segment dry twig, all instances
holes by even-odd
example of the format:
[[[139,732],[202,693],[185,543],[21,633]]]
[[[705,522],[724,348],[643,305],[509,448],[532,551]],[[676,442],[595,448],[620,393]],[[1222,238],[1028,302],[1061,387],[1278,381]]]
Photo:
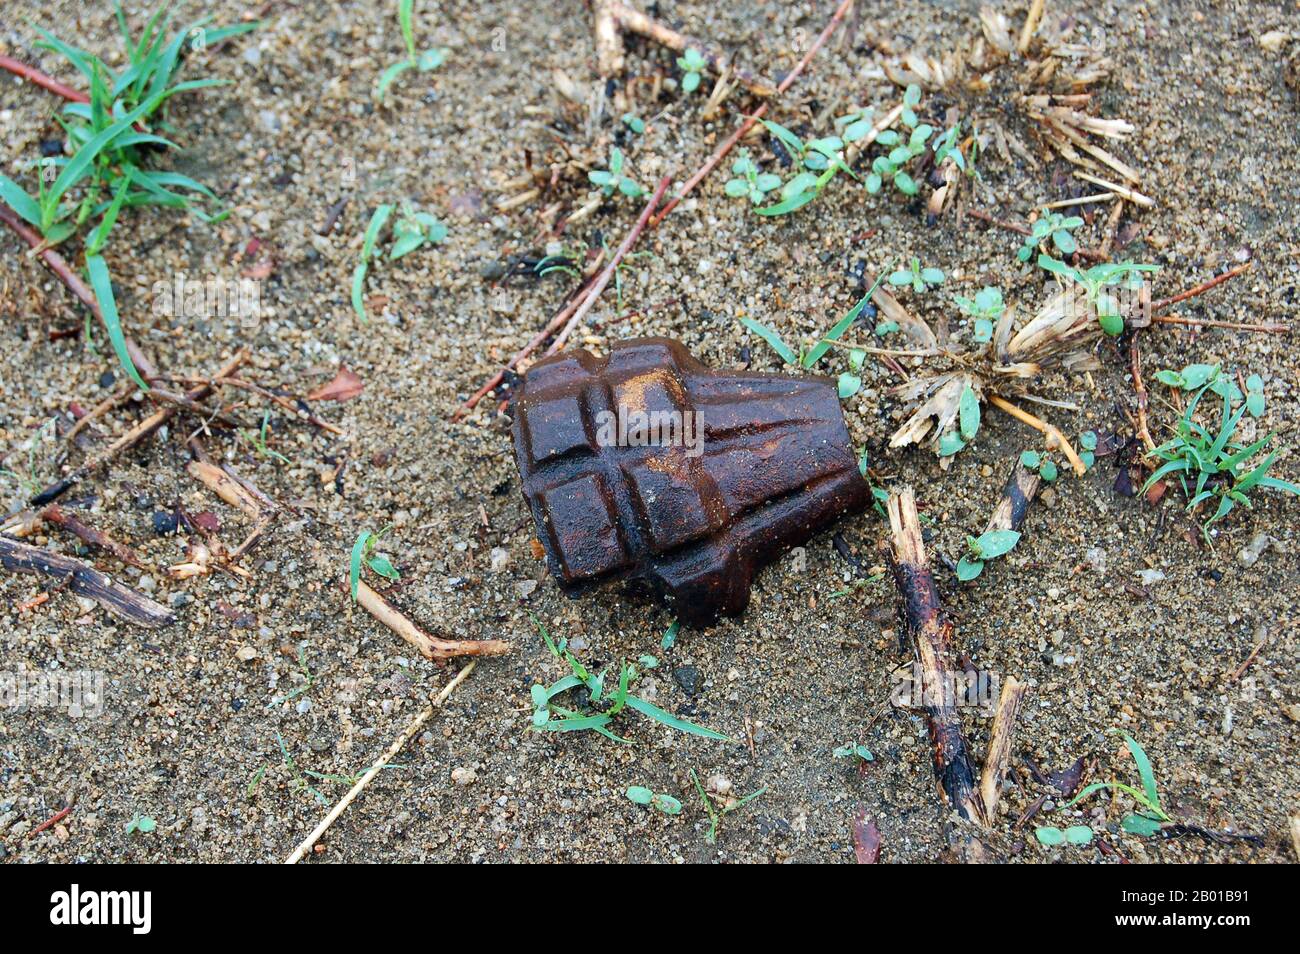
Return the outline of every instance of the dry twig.
[[[511,644],[502,640],[446,640],[430,635],[422,630],[391,603],[363,581],[358,581],[357,603],[374,617],[417,649],[427,659],[445,659],[460,656],[492,656],[505,655],[511,651]]]
[[[115,441],[107,448],[63,478],[44,489],[30,500],[31,506],[42,506],[52,502],[74,485],[115,457],[119,453],[136,445],[172,418],[178,410],[173,406],[161,407]],[[233,373],[248,357],[247,351],[241,350],[214,376],[218,379]],[[206,384],[186,392],[185,397],[192,401],[203,400],[212,393],[212,385]]]
[[[895,582],[904,603],[904,617],[915,655],[921,669],[922,685],[916,688],[923,700],[933,751],[934,770],[946,803],[963,818],[979,822],[982,818],[972,764],[962,732],[957,708],[945,690],[955,667],[951,643],[953,627],[942,608],[933,575],[928,565],[912,488],[908,487],[892,493],[886,505],[892,534],[891,565]]]
[[[0,55],[0,68],[12,73],[30,82],[72,102],[89,103],[88,95],[71,88],[47,75],[38,69],[6,55]]]
[[[618,266],[635,245],[656,207],[666,190],[670,181],[668,177],[663,177],[638,219],[603,270],[583,297],[548,349],[546,354],[552,354],[561,349],[574,328],[580,323],[613,277]]]
[[[1027,688],[1026,684],[1012,677],[1008,677],[1003,684],[994,718],[986,759],[983,768],[980,785],[981,814],[985,825],[991,827],[995,824],[1001,792],[1001,784],[1010,760],[1016,720],[1021,701]]]
[[[308,836],[286,859],[286,864],[297,864],[345,810],[382,770],[420,730],[475,668],[477,660],[471,660],[412,721],[384,754],[343,797]]]
[[[54,524],[70,532],[87,544],[104,550],[123,562],[143,569],[144,564],[136,553],[130,547],[115,540],[106,534],[87,525],[55,504],[50,504],[39,513],[40,520]]]
[[[165,607],[148,597],[118,583],[81,560],[18,542],[0,534],[0,566],[12,572],[47,576],[61,581],[74,593],[94,600],[111,613],[127,622],[149,628],[159,628],[175,621],[174,615]]]
[[[989,395],[989,401],[1003,411],[1044,434],[1047,439],[1048,447],[1058,447],[1066,457],[1077,476],[1083,476],[1086,472],[1086,467],[1066,437],[1054,426],[1040,419],[998,395]]]

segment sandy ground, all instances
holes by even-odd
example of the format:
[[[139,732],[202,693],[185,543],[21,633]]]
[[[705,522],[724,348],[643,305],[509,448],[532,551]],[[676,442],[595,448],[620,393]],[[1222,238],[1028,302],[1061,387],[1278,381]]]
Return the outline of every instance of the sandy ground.
[[[169,579],[186,538],[154,532],[157,512],[216,512],[228,541],[247,533],[250,522],[185,475],[184,422],[68,494],[85,519],[134,546],[150,564],[144,573],[92,555],[98,566],[176,608],[180,622],[159,632],[128,627],[66,593],[22,611],[44,585],[34,577],[0,576],[0,641],[6,670],[103,672],[104,713],[77,719],[56,708],[0,709],[0,857],[7,861],[279,861],[326,811],[286,765],[279,739],[299,770],[347,775],[368,767],[450,675],[350,605],[341,587],[353,538],[393,523],[386,548],[404,576],[395,600],[426,627],[463,638],[508,637],[514,655],[485,663],[323,839],[318,861],[853,861],[852,819],[863,810],[880,825],[884,861],[932,861],[943,854],[943,825],[922,718],[886,704],[899,654],[893,587],[885,580],[834,598],[852,572],[827,533],[760,575],[747,614],[658,649],[671,616],[613,586],[575,602],[561,595],[536,555],[503,420],[491,400],[455,425],[450,412],[546,321],[570,285],[565,278],[492,280],[496,263],[545,248],[538,211],[552,201],[582,202],[576,181],[541,202],[497,213],[502,184],[567,140],[579,154],[614,131],[617,115],[596,122],[556,94],[551,75],[561,69],[586,93],[595,79],[588,15],[580,3],[418,3],[417,45],[449,48],[443,68],[399,78],[386,109],[370,97],[379,72],[403,54],[393,4],[273,4],[263,30],[188,63],[186,76],[216,75],[234,83],[175,103],[171,116],[185,151],[167,163],[213,186],[236,210],[219,226],[158,210],[125,213],[108,252],[127,328],[165,369],[203,375],[245,345],[257,380],[305,394],[346,364],[366,382],[360,398],[316,408],[347,431],[337,439],[272,412],[271,444],[288,465],[218,432],[207,443],[268,492],[298,508],[247,561],[255,575]],[[1260,845],[1145,840],[1117,832],[1129,800],[1100,798],[1034,822],[1089,824],[1124,857],[1162,862],[1294,860],[1286,820],[1297,811],[1297,503],[1268,493],[1231,517],[1208,549],[1172,493],[1158,507],[1115,493],[1110,459],[1081,479],[1063,478],[1032,511],[1020,546],[970,587],[941,574],[961,648],[977,666],[1029,681],[997,845],[1005,857],[1026,861],[1112,862],[1094,846],[1046,849],[1014,821],[1045,791],[1022,758],[1051,771],[1096,759],[1093,779],[1137,777],[1113,729],[1132,732],[1150,753],[1170,813],[1211,829],[1261,835]],[[1103,37],[1117,68],[1101,91],[1102,114],[1133,120],[1139,133],[1117,151],[1140,169],[1158,208],[1124,218],[1125,257],[1162,264],[1155,294],[1169,295],[1249,257],[1251,273],[1176,313],[1238,321],[1296,319],[1297,96],[1283,78],[1296,42],[1272,52],[1259,43],[1268,30],[1300,31],[1295,5],[1247,2],[1051,4],[1079,18],[1078,36]],[[717,174],[646,240],[624,281],[625,310],[654,309],[619,321],[611,288],[583,333],[594,347],[632,334],[674,334],[711,364],[777,369],[777,357],[735,320],[747,313],[793,341],[811,342],[860,296],[859,280],[910,254],[949,272],[944,296],[997,283],[1012,300],[1037,293],[1013,263],[1016,236],[946,219],[929,229],[917,207],[843,187],[788,220],[763,221],[724,194]],[[26,444],[45,421],[112,393],[106,342],[49,335],[83,323],[72,296],[8,231],[0,239],[0,455],[26,475]],[[937,551],[955,560],[967,532],[980,529],[1013,461],[1038,435],[987,407],[979,439],[944,472],[929,451],[886,452],[899,409],[882,395],[893,376],[869,361],[863,391],[844,405],[850,429],[884,479],[916,484]],[[977,3],[866,2],[771,115],[805,133],[857,102],[889,105],[899,95],[880,74],[884,46],[940,52],[978,32]],[[598,668],[652,651],[661,662],[640,684],[661,706],[736,737],[735,744],[689,738],[635,716],[618,722],[628,747],[595,736],[529,733],[529,685],[564,675],[531,627],[533,612]],[[660,17],[732,50],[757,71],[779,77],[831,15],[831,3],[657,4]],[[1295,444],[1300,376],[1288,338],[1165,326],[1144,335],[1147,372],[1203,360],[1264,377],[1270,427]],[[669,86],[652,104],[649,81],[638,84],[636,112],[654,122],[639,140],[621,134],[638,180],[684,179],[752,104],[737,94],[714,120]],[[406,199],[448,222],[450,239],[372,272],[366,327],[351,313],[347,283],[373,206]],[[107,57],[120,50],[109,3],[17,3],[0,12],[0,47],[74,83],[73,70],[34,44],[30,20]],[[1066,432],[1127,431],[1132,392],[1122,352],[1104,343],[1092,377],[1048,375],[1038,392],[1081,409],[1038,408]],[[262,323],[155,316],[152,286],[176,275],[230,277],[265,259]],[[57,129],[55,97],[6,77],[0,84],[4,171],[14,176]],[[981,169],[1005,218],[1074,193],[1064,166],[989,157]],[[688,770],[766,794],[725,819],[715,846]],[[575,247],[623,237],[639,204],[618,200],[573,226],[563,239]],[[865,513],[838,528],[866,564],[877,563],[884,522]],[[933,98],[935,108],[973,103],[1038,149],[995,85],[988,99]],[[628,75],[677,74],[664,50],[631,42]],[[630,803],[629,784],[675,795],[686,807],[672,817]],[[43,441],[30,462],[41,484],[59,472],[58,441]],[[830,753],[849,740],[869,745],[876,759],[862,771]],[[103,420],[91,449],[140,418],[133,405]],[[1261,531],[1279,544],[1249,568],[1235,554]],[[1167,390],[1151,382],[1157,438],[1174,418]],[[315,233],[341,195],[353,197],[329,236]],[[222,1],[205,6],[228,23],[256,7]],[[23,505],[20,481],[0,483],[6,513]],[[1079,234],[1091,246],[1104,238],[1104,211]],[[157,820],[154,833],[125,833],[135,813]],[[34,838],[29,831],[71,802],[71,814]],[[312,783],[331,804],[347,785],[321,779]],[[1294,451],[1277,464],[1277,476],[1300,480]],[[989,721],[972,716],[967,727],[981,752]],[[764,137],[749,148],[764,167],[777,166]],[[48,545],[75,552],[76,541],[53,530]],[[1242,678],[1225,679],[1262,643]],[[256,425],[257,404],[233,412]]]

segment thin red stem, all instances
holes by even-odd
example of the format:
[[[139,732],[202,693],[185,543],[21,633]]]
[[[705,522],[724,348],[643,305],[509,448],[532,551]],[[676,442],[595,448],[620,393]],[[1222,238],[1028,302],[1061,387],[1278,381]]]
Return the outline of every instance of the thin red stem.
[[[15,74],[32,83],[73,102],[85,103],[89,102],[89,98],[86,94],[71,88],[56,80],[37,69],[10,57],[0,54],[0,68]]]

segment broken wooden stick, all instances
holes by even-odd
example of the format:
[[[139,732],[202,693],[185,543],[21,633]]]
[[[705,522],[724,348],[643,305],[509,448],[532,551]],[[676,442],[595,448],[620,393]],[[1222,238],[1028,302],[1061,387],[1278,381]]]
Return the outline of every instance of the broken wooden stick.
[[[435,711],[441,707],[459,685],[466,679],[476,666],[476,660],[471,660],[408,725],[397,739],[330,811],[320,823],[288,857],[285,864],[295,864],[300,861],[343,812],[370,783],[373,779],[401,750],[432,717]]]
[[[1150,433],[1147,416],[1149,404],[1149,395],[1142,377],[1140,365],[1139,336],[1142,329],[1134,328],[1131,334],[1129,343],[1130,359],[1130,370],[1137,402],[1136,430],[1149,454],[1155,451],[1156,445]]]
[[[595,0],[595,34],[598,70],[602,78],[607,79],[622,72],[624,59],[621,31],[631,31],[682,55],[689,46],[700,52],[712,72],[720,76],[730,70],[731,75],[756,96],[767,97],[777,92],[777,86],[747,70],[736,66],[724,54],[694,38],[685,35],[617,0]]]
[[[1023,25],[1017,46],[1018,52],[1023,55],[1028,51],[1030,44],[1044,12],[1045,0],[1032,0],[1026,19]]]
[[[501,640],[446,640],[430,635],[421,629],[385,598],[362,581],[358,581],[356,602],[378,620],[413,646],[427,659],[445,659],[461,656],[497,656],[509,653],[512,647],[508,642]]]
[[[50,504],[39,513],[40,519],[69,531],[88,545],[104,550],[123,562],[143,569],[144,564],[136,553],[130,547],[115,540],[103,532],[91,527],[63,509],[56,504]]]
[[[942,795],[948,806],[962,818],[979,823],[983,820],[973,769],[961,728],[957,706],[944,689],[951,684],[950,675],[956,669],[951,643],[953,627],[942,608],[933,574],[928,564],[913,492],[909,486],[891,494],[886,505],[892,536],[890,562],[896,587],[903,599],[904,619],[921,672],[922,684],[919,689],[927,720],[933,751],[933,765]]]
[[[981,777],[980,788],[981,813],[986,827],[995,825],[1001,793],[1001,785],[1010,761],[1016,720],[1021,702],[1027,688],[1026,684],[1012,677],[1007,677],[1002,687],[994,717],[987,753]]]
[[[187,472],[210,489],[221,499],[254,520],[259,520],[262,515],[262,507],[259,501],[240,483],[218,466],[206,460],[195,460],[188,465]]]
[[[1248,261],[1206,281],[1198,284],[1171,297],[1156,301],[1151,306],[1152,322],[1156,323],[1211,327],[1265,333],[1288,334],[1290,330],[1288,325],[1273,323],[1248,323],[1202,318],[1153,314],[1182,302],[1198,296],[1250,270],[1254,262]]]
[[[119,389],[116,393],[106,398],[81,417],[76,420],[72,426],[64,436],[65,442],[72,443],[77,436],[97,419],[129,402],[137,392],[136,386],[132,382]]]
[[[168,421],[177,413],[177,407],[168,405],[157,410],[115,441],[110,446],[64,477],[47,487],[32,498],[30,502],[31,506],[43,506],[52,502],[85,477],[93,473],[124,450],[133,447]],[[242,349],[221,368],[215,377],[219,379],[232,373],[248,358],[248,352]],[[205,384],[186,392],[185,397],[192,401],[203,400],[212,393],[212,384]]]
[[[1041,484],[1041,479],[1037,473],[1030,470],[1018,458],[1015,466],[1003,489],[1001,498],[994,509],[984,532],[1013,530],[1018,532],[1023,525],[1029,505],[1036,495]]]
[[[92,599],[111,613],[127,622],[150,628],[158,628],[173,623],[176,617],[165,607],[150,598],[116,582],[83,561],[18,542],[0,534],[0,565],[12,572],[47,576],[61,581],[74,593]]]

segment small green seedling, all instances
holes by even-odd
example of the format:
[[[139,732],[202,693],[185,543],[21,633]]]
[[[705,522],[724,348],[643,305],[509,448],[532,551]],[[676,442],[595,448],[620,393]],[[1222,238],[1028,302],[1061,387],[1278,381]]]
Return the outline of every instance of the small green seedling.
[[[935,158],[934,163],[936,168],[940,166],[946,161],[951,160],[960,171],[973,175],[975,171],[973,167],[969,167],[959,145],[961,133],[960,123],[956,123],[933,141],[932,147]]]
[[[416,209],[408,203],[404,203],[392,230],[393,243],[389,256],[390,260],[396,260],[428,244],[438,244],[445,240],[449,229],[433,215]],[[364,324],[368,320],[364,299],[364,285],[371,262],[375,256],[380,237],[395,208],[394,204],[381,204],[373,212],[364,235],[359,261],[354,270],[352,283],[351,298],[354,310]]]
[[[631,801],[639,805],[651,805],[666,815],[676,815],[680,813],[683,807],[679,800],[669,795],[661,793],[654,793],[651,789],[641,786],[630,786],[626,792],[626,797]]]
[[[444,241],[449,233],[448,227],[431,214],[417,210],[409,204],[404,204],[400,214],[393,228],[393,243],[390,252],[390,260],[396,260],[420,248],[426,244],[438,244]]]
[[[290,701],[309,692],[315,685],[316,679],[308,667],[306,655],[307,648],[305,644],[299,646],[298,667],[304,681],[284,695],[274,698],[267,704],[266,708],[271,709]]]
[[[842,400],[846,400],[854,396],[862,387],[861,371],[866,357],[866,352],[859,349],[850,349],[848,357],[849,369],[839,375],[837,382],[838,397]]]
[[[1142,786],[1141,790],[1120,781],[1099,782],[1088,785],[1072,800],[1063,807],[1068,809],[1098,791],[1109,789],[1121,791],[1130,796],[1141,806],[1139,810],[1126,816],[1121,822],[1121,827],[1125,832],[1145,837],[1149,837],[1158,833],[1164,824],[1174,820],[1161,808],[1155,777],[1150,760],[1141,745],[1126,733],[1121,733],[1138,770]]]
[[[892,272],[888,278],[889,284],[896,287],[910,286],[916,294],[922,294],[930,288],[942,284],[946,277],[944,272],[937,268],[921,266],[919,258],[912,257],[909,267]]]
[[[584,260],[585,256],[579,252],[560,247],[558,251],[551,252],[536,262],[533,267],[533,271],[539,278],[543,278],[553,273],[559,273],[567,275],[573,278],[582,278],[581,266]]]
[[[865,745],[857,744],[848,744],[835,748],[832,753],[834,758],[850,758],[855,760],[855,762],[869,762],[874,761],[874,755]]]
[[[1035,834],[1037,839],[1041,844],[1051,847],[1067,844],[1075,846],[1089,845],[1093,838],[1093,830],[1088,826],[1081,825],[1071,827],[1063,830],[1053,826],[1041,826],[1036,829]]]
[[[666,630],[661,639],[661,649],[665,651],[672,649],[676,642],[680,628],[680,623],[675,619]]]
[[[742,325],[757,335],[771,347],[786,364],[795,365],[799,363],[799,358],[796,354],[780,337],[778,333],[766,325],[756,320],[743,315],[739,320]]]
[[[1029,470],[1037,472],[1042,480],[1048,483],[1054,482],[1059,476],[1058,466],[1049,458],[1033,450],[1025,450],[1020,457],[1020,463]],[[1093,442],[1095,448],[1095,434]]]
[[[400,579],[400,575],[388,558],[381,555],[374,555],[374,551],[380,539],[392,529],[391,525],[385,527],[376,535],[367,530],[360,533],[352,547],[350,559],[350,590],[354,603],[357,598],[363,565],[382,577],[389,580],[395,581]]]
[[[154,832],[157,826],[156,820],[148,815],[142,815],[136,812],[131,820],[125,827],[125,831],[128,836],[136,833],[147,834]]]
[[[846,144],[857,142],[865,138],[873,130],[874,120],[874,110],[870,107],[866,107],[841,116],[835,120],[836,127],[840,129],[840,135]]]
[[[683,56],[677,58],[676,63],[683,72],[681,87],[683,91],[688,94],[693,93],[701,84],[703,70],[708,66],[708,61],[699,50],[693,47],[687,47]]]
[[[414,0],[399,0],[398,9],[400,26],[407,52],[406,58],[388,67],[381,75],[376,88],[376,97],[381,104],[390,86],[399,75],[410,69],[415,68],[425,73],[441,66],[445,60],[448,50],[441,48],[431,48],[417,55],[415,44],[413,22],[413,12]]]
[[[1234,404],[1242,399],[1242,393],[1230,376],[1223,375],[1219,364],[1192,363],[1186,366],[1180,372],[1167,369],[1155,373],[1155,379],[1168,386],[1186,391],[1195,391],[1206,386],[1215,393],[1228,396]]]
[[[1140,273],[1159,271],[1160,266],[1127,262],[1121,263],[1102,263],[1085,270],[1073,268],[1045,254],[1039,254],[1038,265],[1058,277],[1067,279],[1083,286],[1089,303],[1096,315],[1102,331],[1107,335],[1116,336],[1124,331],[1123,313],[1119,302],[1112,296],[1104,292],[1105,287],[1127,281],[1128,289],[1139,289],[1143,280]]]
[[[588,172],[588,178],[594,185],[598,186],[606,197],[612,196],[616,191],[628,197],[635,198],[642,196],[645,191],[636,181],[623,174],[625,160],[622,151],[617,147],[611,147],[607,170],[593,170]]]
[[[269,763],[264,763],[255,773],[246,786],[246,800],[251,801],[256,794],[262,782],[269,767]]]
[[[964,449],[974,438],[978,432],[981,421],[980,401],[972,386],[968,382],[959,397],[958,418],[958,428],[944,433],[940,438],[938,444],[938,452],[940,457],[952,456]]]
[[[729,799],[716,804],[709,796],[692,767],[690,771],[691,778],[704,806],[711,823],[710,828],[706,835],[706,841],[710,844],[716,844],[719,824],[724,816],[743,807],[766,792],[766,785],[748,795],[738,799]]]
[[[774,330],[755,320],[745,317],[740,318],[741,323],[768,343],[787,364],[797,365],[805,369],[812,369],[832,347],[840,346],[840,340],[858,318],[868,303],[883,278],[878,277],[871,287],[807,352],[797,355],[780,337]],[[862,387],[861,371],[868,353],[864,349],[848,347],[848,370],[840,374],[837,383],[839,397],[843,400],[853,397]]]
[[[983,344],[991,341],[995,325],[1005,312],[1005,307],[1002,294],[998,288],[991,286],[986,286],[971,299],[954,295],[954,300],[962,311],[973,319],[973,341]]]
[[[351,298],[354,310],[363,323],[368,320],[364,303],[364,285],[369,267],[369,263],[373,255],[381,232],[395,208],[392,204],[381,204],[373,212],[364,235],[359,262],[354,270],[352,283]]]
[[[644,133],[646,126],[645,122],[641,118],[630,112],[622,114],[621,121],[633,134],[640,135]]]
[[[870,487],[873,499],[873,508],[881,518],[888,517],[883,505],[889,500],[889,492],[883,488],[875,485],[871,478],[869,471],[869,456],[867,447],[865,445],[859,450],[858,467],[860,474]],[[873,582],[884,575],[879,575],[869,578],[868,582]]]
[[[534,615],[533,622],[553,656],[569,665],[571,673],[549,686],[534,684],[530,690],[533,711],[530,730],[551,732],[592,731],[617,742],[630,744],[629,740],[615,734],[608,728],[616,716],[627,708],[680,732],[720,741],[730,741],[729,737],[671,714],[642,698],[631,694],[630,690],[645,669],[655,668],[659,661],[652,656],[643,656],[635,663],[622,662],[619,669],[616,688],[607,692],[607,670],[593,675],[567,647],[567,640],[561,639],[558,644]],[[580,711],[560,706],[555,700],[565,692],[586,688],[587,698],[580,701],[586,711]]]
[[[13,481],[18,487],[24,498],[35,496],[48,482],[39,475],[45,465],[54,466],[50,460],[37,460],[46,457],[46,444],[51,441],[54,446],[54,454],[58,454],[58,426],[57,419],[52,417],[41,424],[26,442],[25,447],[27,460],[25,473],[6,468],[0,468],[0,478]]]
[[[841,153],[845,142],[838,136],[825,137],[805,142],[789,129],[769,120],[761,120],[771,135],[799,162],[801,169],[780,188],[780,202],[773,205],[755,209],[758,214],[766,216],[779,216],[793,212],[814,200],[841,170],[856,180],[857,176],[844,162]]]
[[[958,579],[964,582],[975,579],[982,573],[986,561],[1003,556],[1015,547],[1021,535],[1018,531],[1008,530],[996,530],[987,532],[978,537],[967,536],[968,553],[959,560],[956,570]]]
[[[1050,240],[1061,255],[1072,255],[1077,249],[1077,243],[1071,232],[1084,224],[1084,220],[1076,216],[1067,217],[1055,212],[1047,212],[1038,218],[1033,224],[1021,247],[1017,252],[1017,259],[1023,263],[1029,262],[1035,251],[1044,243]]]
[[[754,206],[761,205],[768,193],[780,187],[781,179],[778,175],[761,173],[746,151],[742,151],[742,155],[733,163],[732,170],[736,177],[725,182],[724,190],[727,195],[734,198],[748,197]]]
[[[896,130],[884,130],[876,137],[876,142],[883,146],[890,147],[890,153],[875,158],[864,184],[867,192],[873,195],[879,192],[886,181],[890,181],[898,192],[909,197],[917,195],[919,191],[918,182],[904,169],[908,164],[926,151],[928,141],[935,131],[929,124],[920,124],[915,110],[921,99],[921,88],[914,83],[906,88],[904,95],[904,108],[899,120],[909,130],[906,141]]]
[[[264,413],[260,428],[255,431],[244,431],[244,436],[259,456],[286,464],[293,463],[285,455],[271,448],[267,442],[270,435],[270,412],[268,408]]]
[[[281,734],[277,732],[277,739],[282,756],[283,765],[290,777],[288,785],[289,789],[294,792],[303,791],[308,792],[321,807],[329,807],[330,802],[321,792],[310,784],[292,756]]]
[[[1259,418],[1264,412],[1265,408],[1264,385],[1262,378],[1257,374],[1252,374],[1245,380],[1246,390],[1246,408],[1252,418]]]
[[[879,286],[883,276],[878,276],[869,289],[831,328],[802,358],[799,362],[804,369],[811,369],[833,347],[839,344],[840,340],[858,319]],[[865,353],[851,348],[850,361],[854,371],[860,370],[863,361],[854,356],[859,353],[865,359]]]
[[[1081,433],[1078,439],[1082,449],[1078,455],[1086,469],[1090,470],[1095,466],[1096,452],[1098,444],[1098,435],[1092,429]]]
[[[1217,497],[1216,511],[1202,525],[1203,537],[1208,545],[1212,543],[1209,532],[1211,525],[1224,518],[1238,505],[1252,507],[1249,493],[1258,487],[1300,495],[1300,486],[1269,476],[1268,472],[1283,450],[1278,449],[1266,454],[1262,461],[1251,468],[1251,462],[1273,442],[1274,432],[1246,446],[1233,440],[1240,424],[1250,409],[1250,394],[1260,394],[1254,405],[1263,413],[1262,380],[1247,381],[1248,393],[1245,397],[1229,376],[1221,374],[1217,365],[1189,365],[1180,372],[1162,371],[1155,376],[1164,383],[1181,388],[1195,387],[1195,393],[1175,428],[1175,437],[1155,449],[1149,456],[1161,461],[1143,486],[1144,492],[1159,480],[1176,477],[1188,501],[1188,513]],[[1219,395],[1222,401],[1219,423],[1213,433],[1196,421],[1196,410],[1207,391]],[[1233,404],[1242,402],[1234,411]]]

